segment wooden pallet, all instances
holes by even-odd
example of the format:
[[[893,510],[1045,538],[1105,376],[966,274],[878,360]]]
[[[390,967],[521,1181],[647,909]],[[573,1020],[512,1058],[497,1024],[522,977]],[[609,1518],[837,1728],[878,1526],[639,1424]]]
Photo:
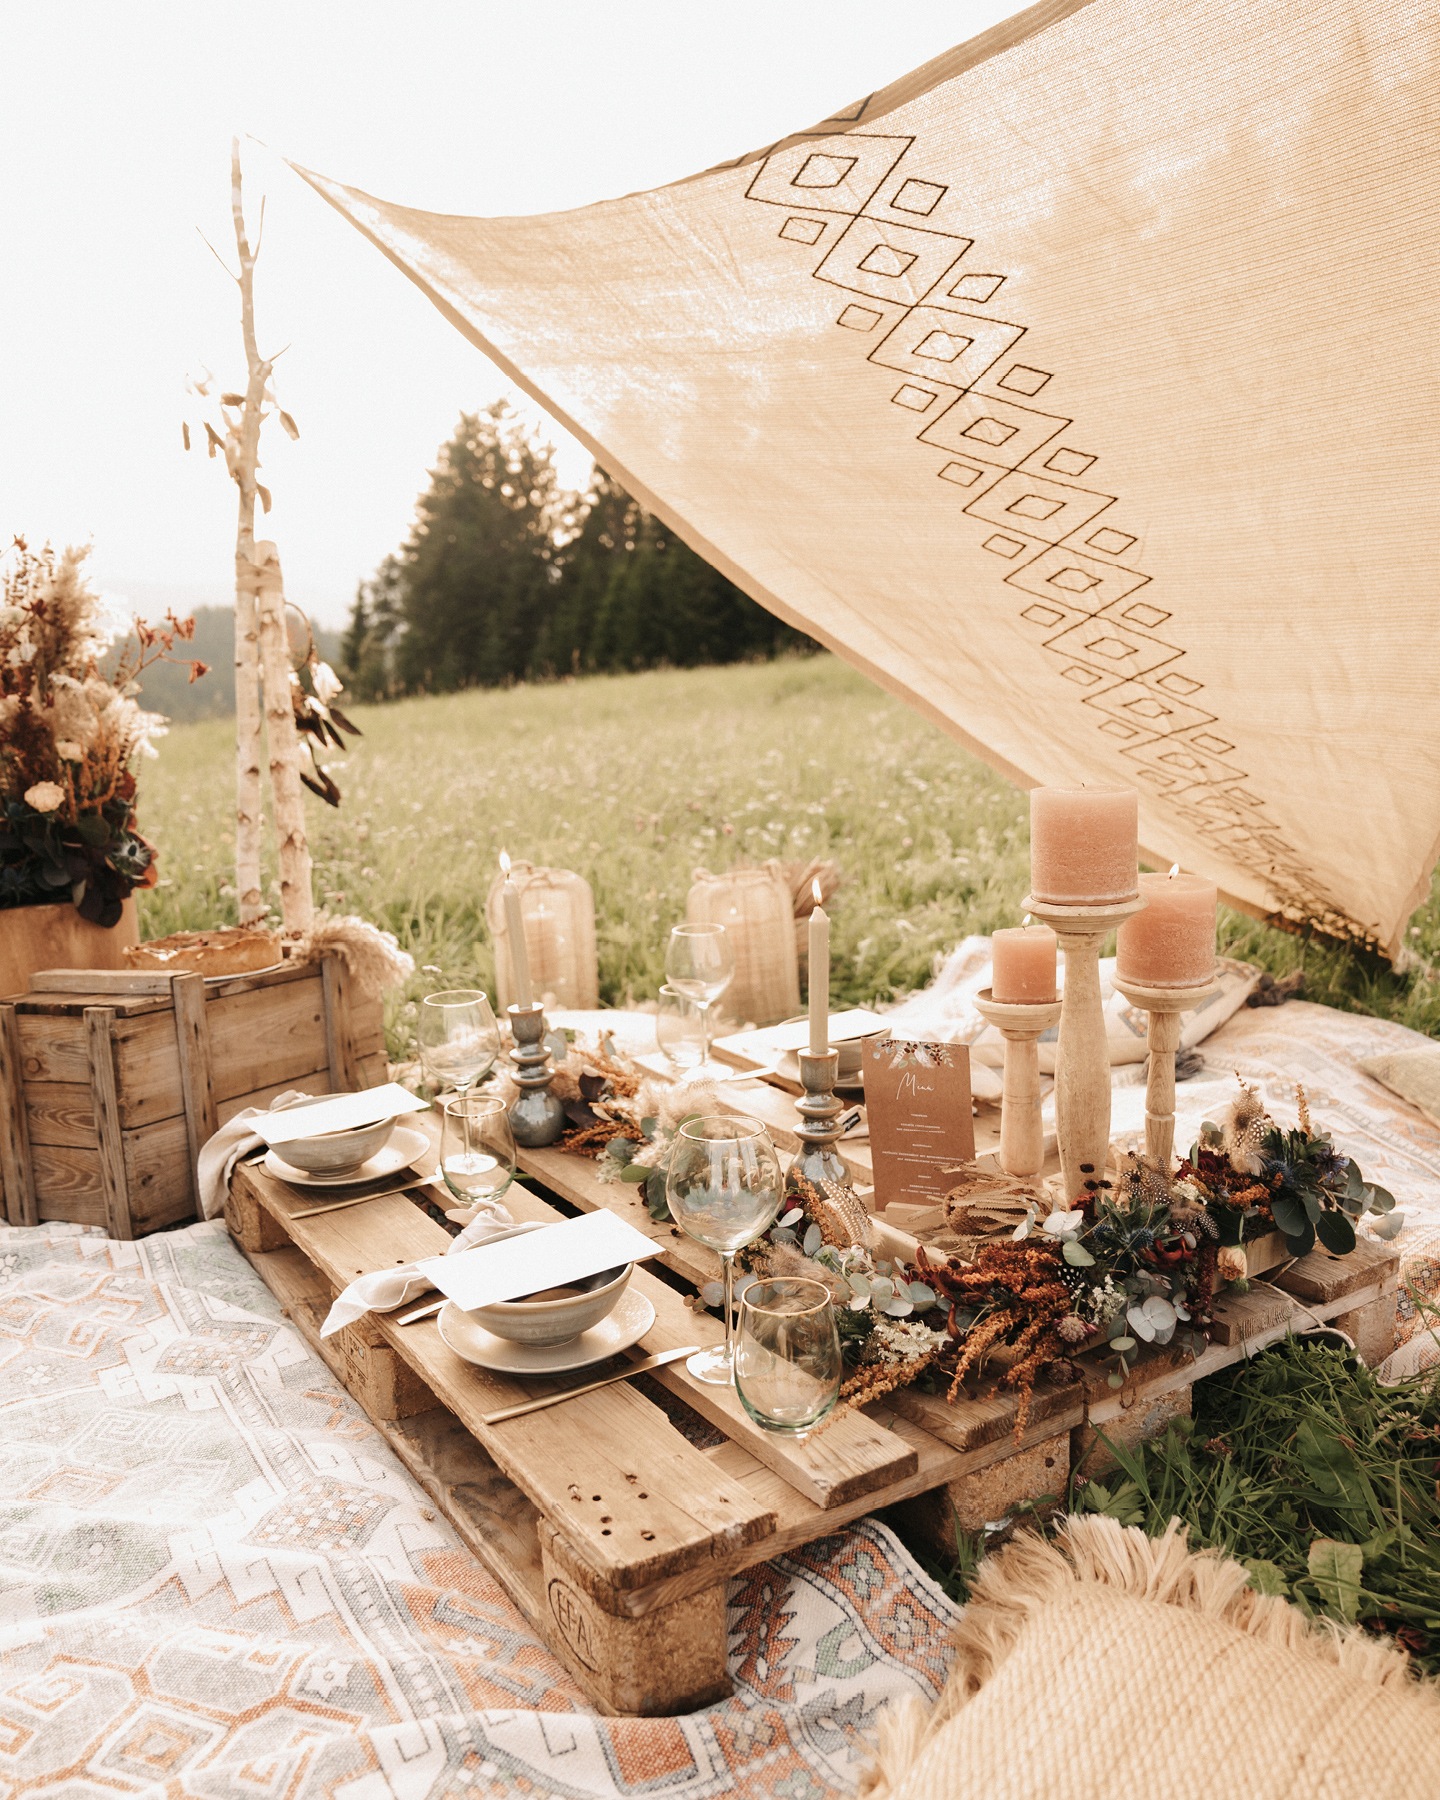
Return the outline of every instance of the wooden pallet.
[[[694,1381],[680,1361],[651,1377],[724,1436],[713,1448],[697,1449],[661,1407],[625,1383],[536,1414],[486,1427],[480,1415],[534,1395],[538,1386],[477,1369],[447,1349],[433,1319],[402,1328],[394,1315],[373,1314],[326,1340],[318,1334],[333,1293],[360,1274],[445,1251],[451,1239],[415,1205],[398,1194],[302,1220],[314,1197],[242,1164],[234,1178],[226,1213],[231,1232],[299,1330],[356,1399],[475,1554],[491,1569],[600,1708],[620,1714],[671,1714],[702,1706],[727,1693],[723,1586],[728,1577],[886,1505],[976,1476],[1014,1453],[1015,1397],[982,1387],[953,1407],[910,1395],[903,1414],[849,1415],[803,1446],[760,1430],[743,1412],[733,1392]],[[689,1309],[674,1287],[642,1265],[631,1282],[655,1306],[656,1322],[631,1357],[720,1338],[719,1322]],[[554,1175],[564,1198],[583,1192],[593,1206],[613,1199],[632,1220],[631,1189],[601,1187],[585,1159],[527,1152],[525,1166]],[[1038,1389],[1025,1447],[1065,1436],[1084,1416],[1079,1384]],[[669,1267],[709,1277],[699,1248],[652,1225]],[[545,1199],[516,1186],[506,1200],[517,1219],[550,1222],[561,1216]]]

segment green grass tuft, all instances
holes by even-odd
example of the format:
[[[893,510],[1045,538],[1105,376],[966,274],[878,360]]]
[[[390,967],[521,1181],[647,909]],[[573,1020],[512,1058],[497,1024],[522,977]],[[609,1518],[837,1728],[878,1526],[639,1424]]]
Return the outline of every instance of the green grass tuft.
[[[385,924],[417,958],[411,990],[387,1003],[391,1055],[405,1053],[416,997],[439,986],[476,984],[493,993],[493,953],[482,910],[499,852],[579,871],[595,888],[602,1000],[609,1005],[652,999],[662,979],[664,946],[697,865],[719,872],[740,859],[835,857],[846,877],[832,907],[835,1004],[888,1000],[926,983],[936,960],[967,934],[1015,923],[1028,883],[1028,810],[1025,796],[906,707],[830,656],[751,665],[649,673],[422,698],[352,710],[365,735],[328,763],[345,797],[340,812],[307,798],[317,901]],[[218,720],[175,726],[142,774],[140,827],[162,852],[161,886],[140,898],[145,936],[233,921],[233,723]],[[1440,986],[1428,975],[1404,980],[1226,912],[1220,948],[1281,973],[1303,964],[1311,997],[1395,1018],[1432,1033],[1440,1027]],[[1434,899],[1416,919],[1422,953],[1440,953],[1440,909]]]

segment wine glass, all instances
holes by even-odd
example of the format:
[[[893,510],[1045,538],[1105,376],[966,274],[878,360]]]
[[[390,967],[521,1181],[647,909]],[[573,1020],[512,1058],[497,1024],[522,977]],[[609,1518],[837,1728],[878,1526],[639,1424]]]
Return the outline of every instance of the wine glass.
[[[830,1290],[821,1282],[802,1277],[753,1282],[742,1295],[735,1351],[735,1385],[745,1412],[764,1429],[789,1435],[799,1442],[835,1408],[842,1379],[842,1353]]]
[[[733,1252],[757,1238],[775,1220],[784,1191],[778,1155],[763,1125],[753,1118],[708,1116],[685,1120],[676,1134],[668,1167],[666,1189],[670,1213],[687,1234],[721,1253],[724,1271],[725,1346],[700,1352],[688,1360],[687,1367],[695,1378],[719,1386],[733,1383]]]
[[[699,1067],[704,1068],[709,1064],[709,1033],[708,1014],[711,1003],[729,986],[735,971],[734,950],[723,925],[702,923],[683,923],[672,928],[666,954],[665,971],[670,985],[695,1001],[701,1015],[702,1051]]]
[[[440,1169],[445,1184],[455,1198],[468,1206],[497,1202],[515,1176],[516,1148],[505,1102],[494,1096],[464,1093],[445,1100],[443,1110]]]
[[[675,1071],[687,1073],[703,1063],[705,1054],[704,1029],[700,1010],[695,998],[666,983],[660,988],[656,1020],[656,1036],[657,1046]]]
[[[438,1090],[449,1084],[462,1096],[492,1068],[500,1050],[499,1030],[485,992],[478,990],[463,989],[442,991],[423,997],[416,1036],[421,1060],[428,1082]]]

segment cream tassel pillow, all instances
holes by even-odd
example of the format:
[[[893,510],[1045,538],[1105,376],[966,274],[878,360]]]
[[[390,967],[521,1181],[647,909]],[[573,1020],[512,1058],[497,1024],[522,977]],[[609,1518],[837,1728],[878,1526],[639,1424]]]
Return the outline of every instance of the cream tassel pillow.
[[[1390,1641],[1307,1619],[1285,1600],[1257,1595],[1239,1564],[1216,1553],[1189,1553],[1179,1520],[1159,1540],[1099,1517],[1069,1519],[1054,1543],[1026,1533],[982,1566],[955,1634],[956,1664],[932,1714],[914,1699],[892,1709],[881,1721],[878,1765],[861,1791],[871,1800],[1309,1800],[1402,1800],[1440,1793],[1440,1694],[1414,1678],[1407,1655]]]

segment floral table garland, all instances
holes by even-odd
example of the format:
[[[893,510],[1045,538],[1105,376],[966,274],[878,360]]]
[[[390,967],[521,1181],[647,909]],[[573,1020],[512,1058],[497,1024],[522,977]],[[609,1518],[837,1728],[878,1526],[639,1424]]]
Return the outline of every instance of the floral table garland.
[[[956,1400],[966,1380],[994,1359],[1001,1384],[1020,1393],[1015,1435],[1023,1433],[1036,1380],[1047,1372],[1064,1376],[1075,1355],[1102,1347],[1117,1360],[1109,1384],[1122,1387],[1142,1342],[1165,1346],[1183,1329],[1197,1354],[1212,1326],[1216,1278],[1245,1291],[1247,1243],[1279,1230],[1292,1257],[1307,1254],[1317,1242],[1338,1256],[1355,1249],[1357,1219],[1375,1214],[1374,1235],[1393,1237],[1393,1195],[1365,1180],[1357,1164],[1313,1128],[1302,1088],[1297,1128],[1284,1129],[1268,1117],[1257,1090],[1243,1083],[1225,1116],[1202,1126],[1199,1140],[1171,1171],[1131,1154],[1114,1181],[1098,1180],[1072,1206],[1041,1219],[1037,1201],[1008,1239],[980,1244],[971,1261],[919,1251],[914,1265],[876,1256],[868,1244],[868,1219],[852,1187],[789,1175],[782,1209],[772,1230],[741,1251],[737,1295],[757,1277],[804,1276],[823,1281],[834,1298],[847,1368],[838,1415],[911,1383]],[[594,1156],[599,1180],[639,1184],[652,1218],[669,1219],[664,1180],[675,1135],[683,1121],[714,1108],[715,1090],[703,1081],[680,1087],[640,1077],[607,1039],[595,1050],[573,1048],[555,1083],[573,1127],[556,1147]],[[702,1303],[719,1304],[719,1283],[702,1290]]]

